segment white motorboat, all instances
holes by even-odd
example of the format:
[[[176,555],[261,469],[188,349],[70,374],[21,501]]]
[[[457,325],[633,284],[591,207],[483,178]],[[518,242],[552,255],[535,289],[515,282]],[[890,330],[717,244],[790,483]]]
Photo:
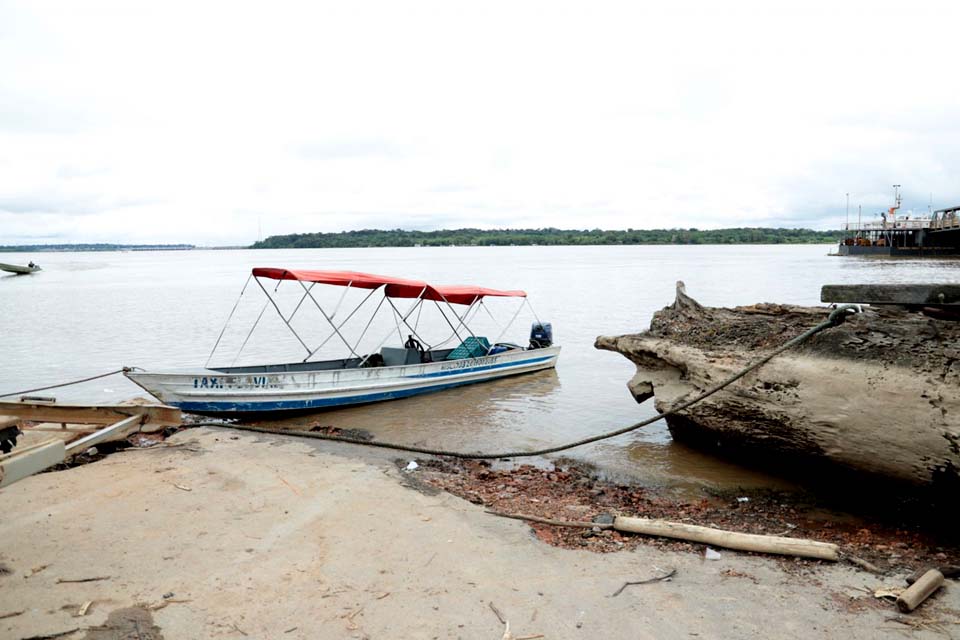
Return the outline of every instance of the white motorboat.
[[[555,367],[561,348],[553,344],[552,326],[535,318],[527,347],[474,335],[467,323],[488,297],[517,298],[522,301],[508,324],[502,328],[501,338],[525,307],[533,313],[524,291],[506,291],[474,286],[436,286],[420,281],[346,271],[320,271],[256,268],[250,274],[308,354],[301,362],[208,368],[184,371],[129,371],[124,375],[165,403],[190,412],[212,415],[234,415],[285,412],[302,412],[402,398]],[[380,302],[364,329],[364,335],[379,310],[386,305],[396,325],[374,353],[359,354],[359,338],[354,344],[345,337],[343,328],[366,302],[379,293]],[[369,290],[362,302],[339,323],[334,322],[335,313],[326,312],[311,291],[317,284]],[[333,331],[316,347],[309,346],[290,323],[307,299],[317,306]],[[419,312],[431,302],[452,330],[455,348],[440,349],[441,341],[432,347],[418,332]],[[261,280],[296,281],[304,291],[294,311],[285,316]],[[347,357],[334,360],[312,361],[312,357],[332,338],[339,337],[348,349]],[[385,346],[390,334],[402,341],[404,332],[408,337],[402,346]],[[393,302],[401,298],[413,301],[404,313]]]

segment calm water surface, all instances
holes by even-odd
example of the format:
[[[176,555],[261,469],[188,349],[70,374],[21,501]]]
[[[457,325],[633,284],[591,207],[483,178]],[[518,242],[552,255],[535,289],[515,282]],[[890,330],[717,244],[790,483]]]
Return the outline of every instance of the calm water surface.
[[[42,386],[133,365],[149,369],[203,366],[252,266],[366,271],[421,279],[441,284],[474,283],[495,288],[525,288],[539,318],[553,323],[556,341],[564,348],[556,370],[404,400],[329,412],[289,421],[290,425],[321,424],[370,430],[380,439],[466,450],[494,450],[542,447],[625,426],[654,414],[653,405],[636,405],[625,386],[634,369],[622,356],[593,349],[595,336],[645,330],[654,311],[672,302],[676,280],[686,281],[688,293],[708,306],[728,306],[767,302],[819,305],[819,287],[825,283],[960,282],[960,261],[889,260],[829,257],[832,246],[638,246],[634,247],[492,247],[18,254],[0,254],[0,262],[25,263],[33,258],[45,268],[38,275],[0,277],[0,309],[4,322],[0,338],[0,393]],[[684,490],[694,486],[788,486],[782,482],[696,452],[672,442],[665,426],[661,422],[631,434],[569,452],[568,456],[593,462],[611,473],[632,475],[644,482]],[[298,361],[306,354],[269,307],[236,363]],[[213,365],[232,363],[252,323],[263,308],[264,295],[251,282],[214,357]],[[47,392],[62,401],[113,402],[144,393],[119,375],[75,387]],[[295,317],[294,325],[312,347],[327,336],[326,323],[308,300]],[[382,312],[361,344],[371,352],[390,329],[391,319]],[[286,313],[292,312],[303,293],[295,283],[286,283],[276,292]],[[531,315],[524,312],[503,339],[526,344]],[[490,300],[489,309],[503,324],[516,310],[516,300]],[[425,312],[421,326],[444,338],[450,329]],[[352,341],[358,337],[369,315],[360,312],[344,330]],[[338,315],[338,322],[362,299],[362,291],[349,291]],[[494,338],[500,330],[483,311],[476,318],[484,334]],[[344,345],[333,339],[320,354],[338,358]],[[336,306],[341,290],[321,293],[325,305]]]

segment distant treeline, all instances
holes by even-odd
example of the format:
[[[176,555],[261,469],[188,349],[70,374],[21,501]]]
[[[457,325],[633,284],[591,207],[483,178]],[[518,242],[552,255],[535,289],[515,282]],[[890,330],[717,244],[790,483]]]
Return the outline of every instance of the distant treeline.
[[[633,245],[656,244],[664,245],[717,244],[819,244],[837,242],[841,236],[841,231],[816,231],[807,229],[757,228],[736,228],[707,230],[691,229],[623,230],[564,230],[553,228],[538,229],[497,229],[493,230],[467,229],[428,231],[386,230],[362,230],[331,233],[313,233],[272,236],[253,244],[251,248],[337,248],[370,247],[527,245]]]
[[[104,251],[121,251],[125,250],[132,251],[171,250],[189,250],[194,249],[195,245],[183,244],[177,244],[167,245],[163,244],[151,245],[135,245],[95,243],[91,244],[55,244],[33,245],[0,245],[0,252],[81,252]]]

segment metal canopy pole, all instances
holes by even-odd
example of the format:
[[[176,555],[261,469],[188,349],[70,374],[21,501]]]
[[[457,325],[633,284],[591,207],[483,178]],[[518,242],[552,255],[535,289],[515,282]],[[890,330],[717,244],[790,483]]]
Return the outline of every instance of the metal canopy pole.
[[[483,309],[499,329],[501,329],[501,335],[505,329],[493,315],[489,310],[484,303],[481,298],[479,302],[478,308],[483,308]]]
[[[402,333],[400,329],[400,324],[398,320],[399,312],[396,307],[392,302],[393,301],[388,299],[393,312],[393,318],[395,322],[395,326],[398,334],[398,338],[401,343],[405,342],[402,336]]]
[[[344,289],[344,291],[331,314],[330,315],[331,319],[335,317],[346,296],[352,285],[352,281],[350,281]]]
[[[466,323],[465,325],[465,319],[471,310],[480,298],[479,296],[472,302],[462,318],[457,313],[445,296],[441,295],[441,297],[451,312],[458,320],[458,327],[463,326],[468,332],[473,337],[479,342],[479,340]],[[454,329],[454,330],[456,334],[456,329]],[[439,310],[439,305],[437,305]],[[444,316],[446,318],[445,313]]]
[[[239,358],[242,352],[263,315],[269,302],[264,302],[260,312],[240,347],[230,365],[233,366]]]
[[[342,328],[376,291],[376,289],[371,289],[367,295],[341,323],[337,327],[337,329]],[[336,333],[332,333],[319,344],[309,355],[302,360],[305,362],[320,350]],[[359,346],[359,339],[356,345]],[[361,333],[361,340],[363,336]]]
[[[523,301],[518,307],[518,308],[510,320],[503,328],[501,332],[498,336],[494,344],[499,343],[502,338],[512,325],[524,307],[529,305],[527,297]]]
[[[529,298],[525,298],[527,305],[530,309],[534,316],[534,317],[538,324],[542,324],[538,316],[533,308],[531,303],[529,302]]]
[[[401,315],[399,311],[391,300],[387,299],[393,309],[395,316],[395,320],[398,316],[405,326],[410,329],[414,336],[424,344],[431,348],[431,346],[423,337],[419,335],[415,328],[410,326],[410,324],[406,321],[406,317],[410,315],[409,313],[405,316]],[[400,336],[400,340],[403,341],[402,334],[399,330],[399,322],[397,326],[398,333]]]
[[[422,296],[426,290],[426,286],[418,296],[416,301],[403,316],[404,322],[423,301]],[[390,329],[375,349],[376,352],[380,349],[392,333],[393,329]],[[362,358],[358,366],[362,366],[369,358],[374,353],[372,352]],[[392,304],[385,292],[385,298]],[[367,332],[365,328],[364,333]]]
[[[308,353],[311,351],[306,344],[300,337],[290,324],[284,317],[278,306],[257,277],[254,277],[254,279],[263,291],[277,312],[281,319],[298,340]],[[277,288],[279,287],[281,281],[278,281]]]
[[[444,345],[455,337],[459,339],[461,338],[454,328],[446,318],[444,315],[445,320],[447,320],[448,325],[454,330],[449,337],[434,345],[434,347],[438,347]],[[437,303],[438,310],[443,316],[443,312],[440,309]],[[475,312],[478,312],[478,309],[475,309]]]
[[[338,327],[334,324],[332,320],[326,313],[313,296],[309,289],[304,285],[302,281],[298,280],[299,282],[315,305],[334,330],[334,331],[341,339],[350,351],[355,357],[360,357],[346,339],[340,332]],[[310,353],[310,348],[306,348],[309,355]],[[352,284],[352,280],[348,285]]]
[[[233,316],[248,285],[250,280],[253,276],[251,273],[244,285],[218,337],[211,351],[205,364],[205,368],[208,367],[211,360],[217,348],[220,343],[228,325]]]
[[[434,301],[436,307],[441,314],[444,319],[453,331],[453,335],[455,335],[460,342],[463,341],[458,332],[457,333],[457,329],[450,321],[437,302],[438,301]],[[450,336],[452,337],[447,339],[448,341],[454,336]]]
[[[290,315],[287,319],[288,321],[292,321],[293,318],[298,311],[303,302],[307,298],[307,293],[304,293],[300,300]],[[311,283],[310,289],[312,289],[316,283]]]
[[[383,303],[386,298],[382,298],[370,318],[370,319],[364,328],[359,337],[356,344],[359,348],[360,343],[369,329],[372,323],[380,309]],[[364,362],[366,359],[364,357]]]

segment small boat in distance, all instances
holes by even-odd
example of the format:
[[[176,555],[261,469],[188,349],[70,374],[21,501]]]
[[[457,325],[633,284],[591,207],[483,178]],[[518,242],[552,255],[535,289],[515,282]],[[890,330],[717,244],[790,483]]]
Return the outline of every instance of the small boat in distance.
[[[324,271],[254,268],[247,282],[255,281],[286,325],[307,352],[302,361],[290,363],[206,368],[186,371],[150,372],[136,369],[124,373],[132,381],[167,404],[192,413],[225,416],[286,412],[303,412],[403,398],[555,367],[561,347],[553,344],[552,325],[536,318],[524,291],[491,289],[475,286],[436,286],[420,281],[348,271]],[[481,308],[490,313],[482,300],[490,297],[522,299],[521,303],[495,340],[475,335],[467,323]],[[292,328],[291,320],[309,299],[318,309],[333,332],[313,348]],[[327,312],[311,291],[316,284],[344,288],[338,307],[350,289],[370,290],[359,304],[339,322],[334,322],[338,309]],[[418,331],[422,312],[431,303],[452,331],[449,337],[431,344]],[[298,304],[287,316],[260,280],[277,281],[274,293],[284,281],[294,281],[304,290]],[[373,352],[360,354],[360,343],[382,307],[391,317],[391,328]],[[500,340],[525,307],[534,317],[527,347]],[[347,340],[342,329],[369,299],[380,300],[356,341]],[[349,351],[343,359],[311,361],[326,343],[337,336]],[[394,301],[404,299],[413,301],[405,311],[398,309]],[[398,346],[385,346],[392,335],[398,340]],[[225,325],[211,353],[211,359],[226,329]],[[452,342],[454,348],[438,348]]]
[[[12,264],[0,263],[0,270],[10,272],[19,275],[24,275],[33,273],[41,270],[41,267],[31,261],[27,266],[13,265]]]

